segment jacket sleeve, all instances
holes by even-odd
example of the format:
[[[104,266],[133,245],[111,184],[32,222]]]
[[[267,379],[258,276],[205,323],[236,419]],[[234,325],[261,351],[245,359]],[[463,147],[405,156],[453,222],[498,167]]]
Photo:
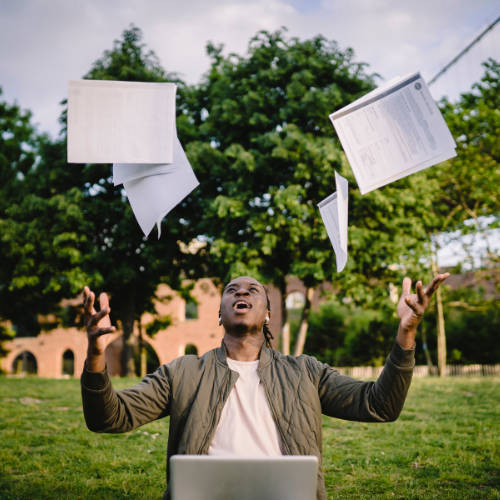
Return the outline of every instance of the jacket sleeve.
[[[160,366],[155,373],[145,376],[139,384],[124,390],[114,390],[106,369],[99,373],[88,371],[85,366],[81,379],[83,410],[86,423],[89,430],[101,433],[124,433],[170,414],[171,394],[171,381],[176,368],[176,359],[171,364]]]
[[[376,382],[362,382],[349,377],[340,375],[338,371],[316,361],[319,379],[318,390],[323,414],[345,420],[365,422],[392,422],[398,418],[402,410],[411,382],[414,364],[415,345],[412,349],[404,349],[396,341],[381,374]]]

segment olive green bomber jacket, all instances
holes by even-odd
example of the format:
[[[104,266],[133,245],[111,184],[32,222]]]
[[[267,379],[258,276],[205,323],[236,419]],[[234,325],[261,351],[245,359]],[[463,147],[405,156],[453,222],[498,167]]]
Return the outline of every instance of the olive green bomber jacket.
[[[376,382],[362,382],[342,375],[336,370],[307,355],[296,357],[284,355],[263,345],[261,351],[258,372],[266,393],[272,414],[281,436],[286,453],[292,455],[315,455],[319,460],[317,500],[327,500],[322,468],[322,414],[346,420],[369,422],[393,422],[400,415],[411,381],[414,363],[414,350],[403,349],[396,341],[380,377]],[[170,416],[170,423],[167,453],[167,483],[170,475],[169,466],[170,457],[176,454],[206,454],[213,438],[225,403],[239,375],[228,368],[226,347],[222,341],[221,347],[208,352],[199,358],[193,355],[184,356],[162,366],[154,373],[146,376],[139,384],[124,390],[114,390],[106,371],[96,374],[84,369],[81,382],[84,415],[88,427],[91,431],[103,433],[121,433],[131,431],[151,421]],[[168,486],[162,499],[171,499]]]

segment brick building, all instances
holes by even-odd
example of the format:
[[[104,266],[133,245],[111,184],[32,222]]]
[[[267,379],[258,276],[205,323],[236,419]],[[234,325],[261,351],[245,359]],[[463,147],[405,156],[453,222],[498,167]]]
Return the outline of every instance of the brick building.
[[[148,344],[155,352],[160,364],[167,363],[184,354],[187,346],[194,347],[199,355],[219,346],[224,334],[223,328],[218,325],[218,313],[220,301],[220,292],[209,278],[197,281],[191,293],[198,303],[194,314],[184,300],[175,292],[165,285],[159,287],[157,293],[159,299],[170,296],[170,300],[164,301],[158,300],[155,305],[158,316],[170,316],[172,323],[167,329],[158,332],[152,339],[143,334]],[[83,369],[87,347],[87,337],[85,331],[77,328],[57,328],[34,337],[17,338],[4,344],[5,348],[10,351],[6,357],[1,360],[1,367],[6,373],[27,372],[36,373],[42,377],[58,378],[66,375],[79,377]],[[272,286],[267,286],[271,307],[270,329],[275,338],[274,345],[279,347],[279,336],[281,329],[281,312],[282,302],[280,292]],[[118,331],[111,335],[106,352],[106,359],[109,373],[113,376],[120,375],[120,357],[122,349],[122,332]],[[287,289],[287,295],[294,292],[307,293],[304,286],[297,278],[289,278]],[[312,308],[317,308],[321,298],[323,287],[315,292]],[[151,323],[155,317],[146,313],[141,320],[142,326]],[[133,333],[139,339],[139,328]]]

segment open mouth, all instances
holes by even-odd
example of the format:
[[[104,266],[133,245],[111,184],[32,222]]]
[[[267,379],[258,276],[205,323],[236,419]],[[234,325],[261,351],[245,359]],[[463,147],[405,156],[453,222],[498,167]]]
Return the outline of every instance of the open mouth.
[[[239,301],[234,304],[233,309],[243,310],[244,309],[250,309],[252,306],[248,303],[244,301]]]

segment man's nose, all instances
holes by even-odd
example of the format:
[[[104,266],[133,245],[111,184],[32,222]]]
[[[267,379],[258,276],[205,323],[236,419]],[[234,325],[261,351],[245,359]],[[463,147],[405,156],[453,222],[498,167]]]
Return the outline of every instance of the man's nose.
[[[237,296],[245,295],[249,295],[249,294],[248,290],[241,288],[243,289],[239,289],[235,294]]]

